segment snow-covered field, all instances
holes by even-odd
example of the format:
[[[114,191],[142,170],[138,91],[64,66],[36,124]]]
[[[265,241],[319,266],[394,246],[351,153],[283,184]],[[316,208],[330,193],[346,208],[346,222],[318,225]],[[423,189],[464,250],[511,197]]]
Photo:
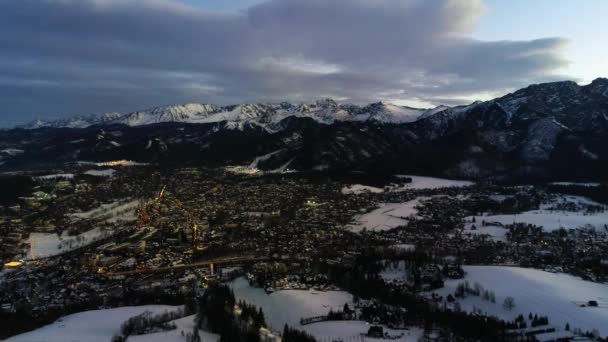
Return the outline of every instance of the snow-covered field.
[[[263,162],[266,161],[271,158],[271,157],[284,151],[284,149],[279,149],[279,150],[269,153],[268,154],[256,157],[249,166],[249,168],[254,169],[256,169],[258,166],[259,162]]]
[[[184,335],[193,332],[195,315],[191,315],[183,318],[171,321],[177,325],[177,329],[164,332],[155,333],[143,335],[131,336],[128,338],[128,342],[185,342],[186,340],[185,336],[182,336],[182,330]],[[204,331],[199,329],[199,334],[201,338],[201,341],[208,342],[215,342],[219,341],[220,337],[219,335]]]
[[[407,275],[405,265],[405,261],[401,260],[396,263],[389,263],[379,274],[382,279],[389,281],[407,281]]]
[[[558,329],[563,329],[568,322],[571,328],[580,328],[584,331],[598,329],[602,336],[608,336],[608,285],[585,281],[572,275],[551,273],[539,270],[516,267],[492,266],[464,266],[466,278],[472,287],[477,282],[488,290],[494,291],[496,298],[496,303],[482,301],[480,297],[469,296],[459,301],[463,310],[470,311],[475,307],[488,314],[510,321],[520,314],[526,316],[530,313],[548,316],[549,324]],[[464,280],[447,280],[444,288],[435,292],[442,295],[454,294],[457,285]],[[504,309],[502,304],[506,296],[514,297],[515,308],[511,311]],[[580,307],[590,300],[595,300],[599,303],[599,307]]]
[[[352,307],[352,295],[343,291],[329,291],[325,292],[317,291],[295,290],[284,290],[275,292],[269,295],[262,289],[251,287],[245,278],[241,277],[230,282],[229,285],[233,290],[237,299],[242,300],[262,308],[270,329],[281,332],[285,324],[295,327],[301,328],[300,323],[301,318],[323,315],[327,314],[332,307],[334,311],[341,310],[346,302]]]
[[[399,177],[405,177],[412,178],[412,182],[406,184],[397,190],[414,189],[418,190],[421,189],[435,189],[444,188],[463,187],[472,186],[476,184],[474,182],[468,181],[455,180],[439,178],[419,176],[407,175],[399,175]]]
[[[52,174],[36,177],[37,179],[44,180],[66,179],[70,179],[74,178],[74,174],[70,173],[65,173],[61,174]]]
[[[112,177],[116,171],[113,169],[104,169],[100,170],[87,170],[82,174],[95,176],[102,177]]]
[[[474,235],[485,235],[496,241],[507,241],[506,234],[509,230],[503,227],[490,225],[486,226],[482,226],[480,221],[473,223],[469,222],[472,217],[467,217],[468,221],[465,222],[465,226],[464,233]],[[470,229],[475,225],[475,230]]]
[[[395,244],[390,247],[394,248],[395,250],[402,251],[413,251],[416,249],[416,245],[414,244],[407,244],[401,243],[403,244]]]
[[[300,330],[303,330],[314,336],[320,342],[329,342],[338,340],[349,341],[361,341],[365,342],[380,341],[386,340],[364,337],[360,334],[366,334],[370,326],[368,323],[361,321],[333,321],[331,322],[324,322],[316,323],[299,327]],[[385,332],[394,337],[401,336],[393,341],[408,342],[416,342],[423,334],[422,329],[413,327],[408,330],[395,330],[384,327]]]
[[[121,324],[131,317],[135,316],[147,311],[157,314],[167,311],[177,310],[178,306],[156,305],[145,305],[147,306],[125,307],[102,310],[87,311],[66,316],[58,320],[53,323],[33,331],[15,336],[4,341],[7,342],[109,342],[114,334],[119,333]],[[138,337],[143,339],[133,339],[133,341],[174,341],[169,339],[144,339],[146,335]],[[204,339],[204,341],[215,341],[212,339]],[[155,337],[156,333],[149,336]],[[187,325],[186,321],[183,325]],[[131,337],[128,341],[132,341]]]
[[[140,203],[139,200],[131,200],[129,201],[119,201],[102,205],[95,209],[86,212],[69,214],[67,215],[75,219],[102,220],[108,223],[113,223],[119,221],[132,221],[136,220],[136,209]]]
[[[99,239],[107,237],[113,232],[107,230],[103,230],[100,228],[95,228],[91,230],[75,236],[68,236],[66,231],[64,231],[61,237],[54,233],[31,233],[29,237],[30,249],[27,258],[32,259],[43,258],[60,254],[85,246]]]
[[[16,155],[24,153],[25,151],[21,149],[12,148],[8,148],[6,149],[0,150],[0,153],[9,155],[10,156],[16,156]]]
[[[359,232],[365,229],[369,231],[381,231],[388,230],[400,226],[407,225],[408,219],[417,215],[418,211],[416,207],[420,205],[423,200],[428,199],[428,197],[418,197],[417,199],[402,203],[389,203],[380,204],[380,208],[374,210],[368,213],[361,215],[357,215],[355,218],[356,223],[349,225],[348,228],[354,232]]]
[[[79,161],[75,164],[82,165],[93,165],[101,167],[106,166],[112,167],[121,166],[142,166],[149,165],[146,163],[141,163],[129,160],[117,160],[113,161],[99,162]]]
[[[408,175],[398,175],[398,177],[408,177],[412,179],[412,182],[401,185],[393,186],[389,187],[389,191],[421,190],[426,189],[434,189],[458,187],[465,187],[474,185],[474,182],[429,177]],[[384,192],[384,189],[375,187],[357,184],[355,184],[342,188],[342,194],[357,194],[367,192],[377,193]]]
[[[251,287],[245,278],[241,277],[229,283],[238,300],[242,300],[262,308],[270,329],[280,332],[285,324],[307,332],[316,337],[319,342],[330,342],[338,339],[347,340],[381,341],[377,339],[364,338],[359,334],[368,332],[369,327],[368,323],[360,321],[342,321],[322,322],[301,326],[300,318],[325,315],[332,309],[335,311],[342,310],[345,303],[353,307],[351,294],[343,291],[329,291],[325,292],[298,290],[281,290],[268,295],[263,289]],[[401,336],[395,341],[417,341],[422,334],[422,329],[414,328],[407,330],[393,330],[384,328],[392,336]]]
[[[483,216],[478,216],[476,226],[483,231],[486,227],[481,227],[481,219],[490,222],[497,222],[502,224],[525,223],[541,226],[548,231],[552,231],[560,228],[573,229],[585,227],[590,227],[599,230],[603,230],[608,223],[608,211],[593,213],[586,213],[583,211],[569,211],[551,210],[550,208],[561,203],[572,203],[578,205],[589,205],[598,206],[606,208],[606,206],[583,197],[575,196],[560,196],[554,201],[542,205],[539,209],[516,214]],[[471,221],[473,217],[466,217],[464,221]],[[470,227],[469,223],[466,227]]]
[[[380,193],[384,192],[384,189],[371,186],[368,186],[359,184],[355,184],[343,188],[341,191],[344,194],[356,194],[368,192],[375,193]]]
[[[602,185],[599,183],[593,182],[589,183],[585,183],[569,182],[554,182],[549,184],[553,185],[572,186],[577,186],[592,187],[596,187]]]

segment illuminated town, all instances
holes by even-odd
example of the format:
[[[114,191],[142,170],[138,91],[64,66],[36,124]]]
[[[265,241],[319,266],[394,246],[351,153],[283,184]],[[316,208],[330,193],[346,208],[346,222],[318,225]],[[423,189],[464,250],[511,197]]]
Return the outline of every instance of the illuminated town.
[[[87,170],[91,165],[82,166],[73,174],[32,176],[31,190],[35,195],[19,197],[18,204],[3,208],[2,243],[3,266],[0,301],[4,315],[12,321],[27,321],[30,327],[52,321],[57,315],[94,309],[150,304],[172,304],[195,299],[216,283],[234,284],[245,278],[249,287],[262,289],[268,296],[285,291],[351,292],[358,298],[377,298],[359,283],[370,282],[435,309],[459,305],[453,294],[441,296],[434,292],[464,277],[468,265],[519,265],[554,272],[566,273],[596,282],[605,282],[608,275],[608,230],[605,223],[574,230],[563,229],[548,231],[532,224],[513,223],[517,215],[505,221],[492,221],[492,215],[528,211],[540,206],[555,212],[583,212],[589,222],[606,214],[606,206],[562,197],[560,185],[523,188],[411,176],[396,177],[383,188],[351,184],[314,174],[292,173],[236,173],[225,169],[181,168],[159,172],[154,166],[118,162],[97,163],[100,172],[111,165],[113,172],[93,177]],[[420,327],[425,317],[410,311],[403,315],[395,315],[393,306],[378,306],[382,298],[350,304],[356,309],[351,316],[321,316],[320,320],[355,318],[388,327]],[[420,333],[430,337],[443,331],[441,324]],[[486,297],[501,295],[488,288]],[[559,323],[548,322],[545,328],[552,329]],[[371,278],[358,280],[359,271]],[[281,327],[272,326],[277,334]]]

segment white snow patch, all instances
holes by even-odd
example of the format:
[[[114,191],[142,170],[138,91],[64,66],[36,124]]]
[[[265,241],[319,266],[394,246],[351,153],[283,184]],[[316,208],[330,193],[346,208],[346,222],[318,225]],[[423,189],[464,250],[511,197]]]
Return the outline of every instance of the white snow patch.
[[[36,177],[37,179],[44,180],[66,179],[70,179],[74,178],[74,174],[70,173],[64,173],[60,174],[52,174]]]
[[[60,236],[55,233],[30,233],[29,239],[30,247],[27,257],[29,259],[35,259],[48,257],[58,255],[87,245],[97,240],[107,237],[111,234],[111,231],[96,228],[74,236],[69,236],[66,229]]]
[[[586,183],[576,182],[552,182],[551,185],[570,186],[575,186],[592,187],[596,187],[601,185],[601,183],[591,182]]]
[[[396,244],[392,246],[394,249],[402,251],[414,251],[416,248],[417,247],[413,244]]]
[[[109,166],[113,167],[118,166],[145,166],[149,164],[147,163],[141,163],[129,160],[116,160],[112,161],[99,162],[81,161],[77,161],[76,164],[79,165],[92,165],[100,167]]]
[[[482,301],[480,297],[469,296],[459,301],[463,310],[472,311],[474,306],[489,315],[512,321],[517,315],[522,314],[527,317],[530,312],[548,316],[549,324],[559,329],[563,329],[566,323],[570,324],[571,329],[580,328],[584,331],[598,329],[603,336],[608,335],[608,285],[586,281],[570,275],[551,273],[539,270],[516,267],[494,266],[463,266],[466,273],[466,278],[472,287],[476,282],[482,285],[485,289],[494,291],[496,298],[496,303]],[[446,280],[444,288],[435,292],[445,297],[449,294],[453,295],[457,285],[464,280]],[[516,305],[512,311],[507,311],[501,305],[507,296],[513,297]],[[590,300],[595,300],[599,303],[599,307],[580,307]]]
[[[367,192],[376,193],[380,193],[384,192],[384,189],[375,187],[358,184],[353,184],[355,185],[350,185],[343,188],[341,191],[344,194],[358,194]]]
[[[517,214],[510,214],[483,216],[477,216],[478,223],[477,227],[480,228],[481,220],[488,222],[497,222],[504,225],[516,223],[526,223],[541,226],[547,231],[552,231],[560,228],[573,229],[588,227],[598,230],[602,230],[608,223],[608,207],[602,204],[577,196],[561,196],[555,201],[544,204],[537,210],[528,211]],[[570,211],[548,210],[553,206],[562,202],[572,203],[580,205],[590,205],[605,207],[605,212],[588,213],[581,211]],[[469,221],[473,217],[468,217],[464,219]]]
[[[146,306],[123,307],[111,309],[87,311],[65,316],[50,324],[35,330],[9,338],[4,342],[76,342],[107,342],[111,340],[112,336],[119,333],[121,324],[129,318],[143,313],[149,311],[155,314],[159,314],[165,311],[173,311],[180,307],[176,306],[160,305],[144,305]]]
[[[182,336],[182,331],[184,335],[193,333],[195,315],[183,317],[183,318],[171,321],[171,322],[176,324],[177,328],[176,329],[163,332],[141,335],[130,336],[127,341],[132,342],[185,342],[186,340],[185,336]],[[210,342],[218,342],[220,338],[219,335],[204,331],[199,329],[199,334],[201,338],[201,341]]]
[[[407,276],[407,271],[405,266],[405,261],[401,260],[396,263],[396,264],[391,262],[381,271],[379,275],[383,279],[387,281],[406,281],[408,277]]]
[[[487,236],[496,241],[507,241],[506,234],[508,229],[499,226],[493,225],[481,226],[481,220],[474,223],[469,222],[473,217],[465,217],[465,226],[464,233],[474,235],[483,235]],[[472,230],[473,225],[475,225],[476,230]]]
[[[279,149],[279,150],[260,156],[256,157],[249,166],[249,168],[254,169],[256,169],[258,165],[259,162],[268,160],[269,159],[273,156],[285,150],[283,149]]]
[[[292,170],[288,169],[288,166],[295,160],[295,156],[294,158],[292,158],[278,168],[270,171],[267,173],[286,173],[295,172],[295,170]]]
[[[397,177],[408,177],[412,179],[412,183],[406,183],[403,187],[397,190],[414,189],[436,189],[443,188],[462,187],[466,187],[475,185],[475,182],[467,181],[455,180],[439,178],[419,176],[409,175],[400,175]]]
[[[3,153],[8,155],[13,156],[24,153],[25,151],[21,149],[12,148],[8,148],[6,149],[0,150],[0,153]]]
[[[430,177],[407,175],[397,175],[397,177],[403,178],[407,177],[412,179],[411,183],[399,184],[392,184],[386,187],[387,191],[396,192],[410,190],[437,189],[443,188],[466,187],[475,185],[475,183],[470,181],[464,181]],[[358,194],[367,192],[376,193],[380,193],[385,191],[386,189],[358,184],[354,184],[345,187],[341,190],[343,194]]]
[[[362,321],[330,321],[316,323],[299,327],[300,330],[303,330],[312,335],[319,341],[358,341],[365,342],[386,341],[382,339],[370,338],[366,336],[362,336],[362,334],[367,334],[370,324]],[[384,327],[384,332],[390,336],[399,338],[391,339],[392,341],[409,342],[414,342],[419,341],[423,334],[422,328],[413,327],[408,330],[395,330]]]
[[[90,220],[97,220],[109,223],[114,223],[120,220],[125,221],[132,221],[136,220],[136,208],[140,205],[140,200],[129,200],[125,201],[118,201],[106,204],[101,204],[100,207],[94,209],[87,212],[75,213],[68,214],[68,216],[75,219]]]
[[[84,174],[93,176],[104,177],[112,177],[116,171],[113,169],[103,169],[101,170],[88,170],[84,172]]]
[[[408,224],[409,220],[417,215],[418,211],[417,207],[421,204],[421,201],[430,198],[428,197],[418,197],[417,199],[402,203],[386,203],[380,204],[380,208],[374,210],[365,214],[355,216],[356,223],[349,225],[348,228],[354,232],[359,232],[365,229],[369,231],[380,231],[389,230],[399,226],[403,226]]]
[[[228,283],[233,290],[237,300],[243,300],[247,302],[263,309],[265,317],[270,329],[277,332],[281,332],[285,324],[301,329],[300,319],[313,316],[326,315],[331,308],[335,311],[341,310],[346,302],[352,307],[352,295],[347,292],[341,291],[328,291],[284,290],[275,292],[269,295],[262,289],[251,287],[248,282],[243,276]]]

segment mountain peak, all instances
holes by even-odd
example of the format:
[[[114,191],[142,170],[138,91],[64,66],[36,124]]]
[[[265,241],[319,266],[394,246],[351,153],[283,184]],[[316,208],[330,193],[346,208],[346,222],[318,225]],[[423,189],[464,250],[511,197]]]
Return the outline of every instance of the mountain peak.
[[[17,126],[18,128],[31,129],[43,128],[44,127],[59,128],[63,127],[68,128],[85,128],[93,125],[109,123],[121,117],[121,113],[109,112],[108,113],[79,115],[67,118],[47,121],[47,120],[36,119],[24,125]]]
[[[600,77],[599,77],[594,80],[593,80],[591,84],[608,84],[608,78]]]
[[[133,112],[123,115],[114,112],[97,115],[83,115],[52,121],[48,121],[39,119],[18,127],[30,129],[45,127],[57,127],[81,128],[103,124],[123,124],[129,126],[139,126],[167,122],[178,122],[203,124],[224,122],[235,124],[229,126],[239,128],[252,126],[262,126],[272,131],[280,128],[278,123],[288,117],[306,117],[323,124],[329,124],[342,121],[371,121],[383,124],[387,123],[396,124],[408,123],[428,118],[441,113],[446,113],[450,116],[457,117],[476,108],[483,110],[493,108],[490,104],[495,104],[511,119],[536,117],[549,115],[563,117],[567,108],[571,111],[599,96],[608,96],[608,78],[598,78],[589,85],[582,87],[572,81],[566,81],[535,84],[493,100],[484,102],[478,101],[468,105],[449,108],[444,106],[428,109],[413,108],[379,101],[362,106],[353,104],[339,104],[331,98],[320,99],[313,102],[295,104],[290,102],[270,103],[248,103],[225,106],[201,103],[189,103],[160,106]]]
[[[333,107],[337,107],[338,105],[335,100],[334,100],[330,98],[326,98],[324,99],[318,100],[315,102],[317,106],[325,108]]]

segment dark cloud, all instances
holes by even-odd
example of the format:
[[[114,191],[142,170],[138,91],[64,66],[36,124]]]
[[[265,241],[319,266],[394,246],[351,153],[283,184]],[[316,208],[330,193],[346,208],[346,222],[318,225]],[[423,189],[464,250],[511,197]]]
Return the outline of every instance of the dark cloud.
[[[240,13],[213,13],[168,0],[0,0],[0,104],[3,110],[0,125],[61,113],[70,114],[86,112],[127,111],[160,104],[194,101],[221,103],[290,100],[298,101],[330,96],[357,102],[384,100],[414,99],[435,103],[442,101],[457,103],[481,93],[503,92],[528,83],[549,79],[551,72],[565,64],[559,50],[565,42],[558,37],[528,41],[480,41],[469,38],[472,28],[485,9],[481,0],[269,0]]]

